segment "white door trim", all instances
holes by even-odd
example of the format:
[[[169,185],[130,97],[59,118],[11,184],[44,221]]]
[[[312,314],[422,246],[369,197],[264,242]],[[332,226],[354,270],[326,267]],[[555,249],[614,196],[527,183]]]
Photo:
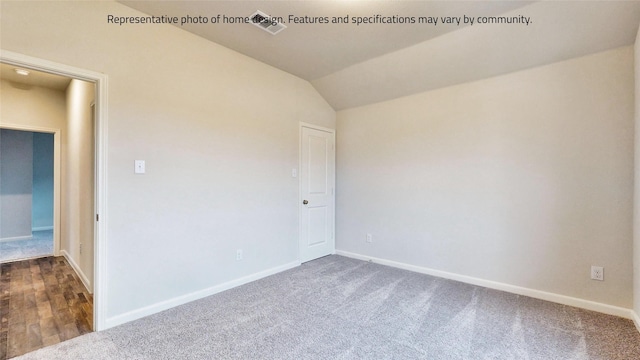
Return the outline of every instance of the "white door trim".
[[[53,219],[53,254],[56,256],[60,256],[60,234],[61,224],[60,209],[61,187],[61,129],[35,126],[8,123],[4,121],[0,124],[0,129],[18,130],[23,131],[54,134],[54,152],[53,156],[54,160],[54,174]]]
[[[107,273],[107,249],[106,245],[107,239],[107,162],[108,84],[108,75],[92,71],[0,49],[0,62],[17,66],[64,76],[95,83],[96,87],[96,132],[99,142],[96,146],[96,177],[94,186],[96,193],[96,210],[101,218],[95,223],[94,238],[94,317],[93,326],[95,331],[105,330],[107,291],[106,281]]]
[[[302,168],[302,152],[303,128],[308,128],[331,133],[334,146],[334,150],[332,154],[334,166],[333,177],[332,181],[334,185],[332,194],[334,211],[332,220],[333,226],[331,230],[332,246],[331,254],[335,254],[335,200],[336,184],[335,157],[336,152],[335,149],[335,136],[337,130],[299,121],[299,133],[298,137],[299,141],[298,184],[298,201],[296,205],[298,216],[298,239],[297,243],[298,249],[298,260],[300,263],[302,259],[301,254],[302,248],[301,250],[300,240],[302,236],[302,225],[301,216],[302,210],[300,209],[300,205],[303,200],[302,197],[302,176],[301,172]]]

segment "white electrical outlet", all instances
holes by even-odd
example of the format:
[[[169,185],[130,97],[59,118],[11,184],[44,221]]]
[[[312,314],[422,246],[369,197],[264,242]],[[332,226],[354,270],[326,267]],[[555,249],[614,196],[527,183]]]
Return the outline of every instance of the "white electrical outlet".
[[[367,235],[366,233],[366,242],[368,243],[372,243],[373,239],[372,238],[372,234],[368,233]]]
[[[145,161],[143,160],[135,160],[134,163],[134,173],[137,174],[145,174],[146,170],[145,169]]]
[[[591,266],[591,279],[595,280],[604,281],[604,268],[599,266]]]
[[[79,252],[81,255],[83,251],[82,247],[82,243],[80,243],[79,246]]]
[[[236,260],[239,261],[243,259],[243,253],[242,249],[238,249],[236,253]]]

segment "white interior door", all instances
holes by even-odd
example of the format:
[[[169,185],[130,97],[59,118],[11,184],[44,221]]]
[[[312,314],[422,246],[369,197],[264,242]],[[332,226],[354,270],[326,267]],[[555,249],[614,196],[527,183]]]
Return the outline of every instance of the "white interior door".
[[[307,125],[301,125],[301,146],[300,183],[300,202],[299,206],[300,218],[300,261],[304,262],[335,253],[335,238],[334,234],[335,210],[335,134],[333,130],[318,128]]]

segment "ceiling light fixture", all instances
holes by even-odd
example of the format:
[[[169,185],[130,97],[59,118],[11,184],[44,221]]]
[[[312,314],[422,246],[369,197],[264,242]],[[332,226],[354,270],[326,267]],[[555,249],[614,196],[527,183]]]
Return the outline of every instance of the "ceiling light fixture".
[[[24,69],[19,69],[17,68],[13,70],[17,73],[16,74],[24,76],[28,76],[30,73],[29,71]]]

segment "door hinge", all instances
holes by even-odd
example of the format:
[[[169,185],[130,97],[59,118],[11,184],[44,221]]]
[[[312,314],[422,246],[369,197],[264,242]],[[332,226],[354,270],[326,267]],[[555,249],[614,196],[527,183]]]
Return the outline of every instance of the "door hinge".
[[[96,214],[96,221],[99,221],[99,214]]]

